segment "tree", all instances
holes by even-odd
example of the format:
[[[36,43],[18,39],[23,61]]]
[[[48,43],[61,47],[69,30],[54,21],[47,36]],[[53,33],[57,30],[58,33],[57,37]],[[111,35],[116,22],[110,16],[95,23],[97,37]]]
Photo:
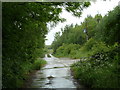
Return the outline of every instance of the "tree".
[[[64,19],[59,17],[59,15],[62,11],[62,8],[60,7],[64,6],[66,10],[70,12],[76,16],[80,16],[81,12],[83,7],[87,7],[89,3],[83,3],[57,2],[56,3],[50,2],[43,2],[39,3],[33,2],[35,3],[29,2],[18,2],[10,3],[4,2],[2,7],[3,19],[2,17],[3,25],[2,23],[3,35],[3,47],[2,52],[3,50],[3,55],[2,59],[3,59],[2,63],[3,71],[2,76],[4,77],[2,78],[3,84],[3,88],[10,88],[17,87],[21,87],[22,84],[21,81],[24,81],[25,75],[25,73],[29,71],[31,66],[30,66],[38,57],[42,57],[43,55],[43,51],[45,39],[46,35],[48,31],[47,27],[47,23],[53,23],[53,25],[54,25],[61,21],[61,22],[65,20]],[[14,83],[10,83],[13,82],[14,80]]]
[[[109,12],[108,15],[104,16],[104,17],[101,21],[97,26],[95,30],[96,31],[96,35],[95,36],[97,40],[101,40],[107,44],[112,45],[117,42],[120,43],[120,37],[119,39],[120,31],[119,33],[120,23],[120,8],[118,5],[114,10]]]

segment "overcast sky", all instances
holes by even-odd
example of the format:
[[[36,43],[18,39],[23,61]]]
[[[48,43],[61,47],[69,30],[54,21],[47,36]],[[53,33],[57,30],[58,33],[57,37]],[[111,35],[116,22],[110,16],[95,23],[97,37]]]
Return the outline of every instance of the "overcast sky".
[[[99,13],[100,14],[103,16],[109,12],[107,11],[113,10],[115,6],[116,7],[118,4],[118,3],[120,0],[110,0],[112,1],[109,0],[105,1],[99,0],[99,1],[92,3],[94,2],[91,2],[91,6],[90,6],[82,11],[82,15],[80,16],[83,16],[79,18],[74,16],[70,13],[66,12],[68,11],[63,10],[63,12],[59,15],[67,20],[65,21],[67,22],[61,23],[60,23],[54,28],[52,28],[46,36],[47,41],[46,39],[45,44],[47,45],[51,45],[54,39],[54,36],[56,32],[61,31],[61,28],[63,28],[67,25],[69,25],[73,23],[73,25],[78,24],[79,24],[84,21],[84,19],[88,16],[86,15],[90,15],[94,17],[95,15]]]

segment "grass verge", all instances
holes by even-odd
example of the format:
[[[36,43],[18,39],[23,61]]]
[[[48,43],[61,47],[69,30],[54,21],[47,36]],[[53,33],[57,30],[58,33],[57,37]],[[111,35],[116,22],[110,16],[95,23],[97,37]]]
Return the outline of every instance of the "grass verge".
[[[38,70],[42,68],[40,67],[42,67],[46,64],[48,63],[44,60],[42,59],[38,59],[34,61],[36,62],[33,63],[33,68],[34,70]]]
[[[31,81],[32,77],[36,71],[41,69],[45,64],[46,64],[48,63],[44,60],[42,59],[39,59],[35,60],[33,64],[29,64],[25,66],[24,67],[24,71],[25,69],[24,73],[25,71],[24,76],[21,77],[25,77],[23,79],[25,80],[22,81],[18,81],[22,83],[22,85],[20,85],[24,88],[30,87],[32,80]]]

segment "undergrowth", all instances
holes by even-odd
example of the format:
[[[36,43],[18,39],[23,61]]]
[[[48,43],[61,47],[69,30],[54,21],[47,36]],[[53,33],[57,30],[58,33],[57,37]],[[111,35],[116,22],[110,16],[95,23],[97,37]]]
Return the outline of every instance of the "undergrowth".
[[[82,60],[72,65],[71,68],[74,74],[74,76],[75,78],[80,80],[81,82],[89,87],[96,88],[120,88],[120,60],[119,61],[120,57],[119,51],[120,53],[120,48],[116,47],[116,48],[108,52],[102,52],[104,51],[95,54],[93,55],[88,59],[82,61]]]
[[[33,65],[33,69],[38,70],[42,68],[40,67],[43,67],[47,62],[45,60],[41,59],[37,59],[37,61],[36,59]]]

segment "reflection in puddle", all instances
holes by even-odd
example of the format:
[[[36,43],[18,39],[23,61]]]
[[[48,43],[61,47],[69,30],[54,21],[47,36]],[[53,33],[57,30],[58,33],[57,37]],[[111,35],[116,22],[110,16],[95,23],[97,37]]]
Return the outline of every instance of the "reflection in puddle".
[[[50,54],[51,55],[51,59],[49,56],[49,58],[47,57],[43,58],[47,61],[47,65],[37,72],[36,71],[35,78],[33,80],[31,87],[38,88],[77,88],[77,87],[74,83],[74,81],[71,75],[70,71],[70,67],[67,67],[71,64],[75,62],[74,60],[68,60],[70,59],[64,60],[63,60],[56,58]],[[83,87],[81,86],[80,86],[81,88]]]

